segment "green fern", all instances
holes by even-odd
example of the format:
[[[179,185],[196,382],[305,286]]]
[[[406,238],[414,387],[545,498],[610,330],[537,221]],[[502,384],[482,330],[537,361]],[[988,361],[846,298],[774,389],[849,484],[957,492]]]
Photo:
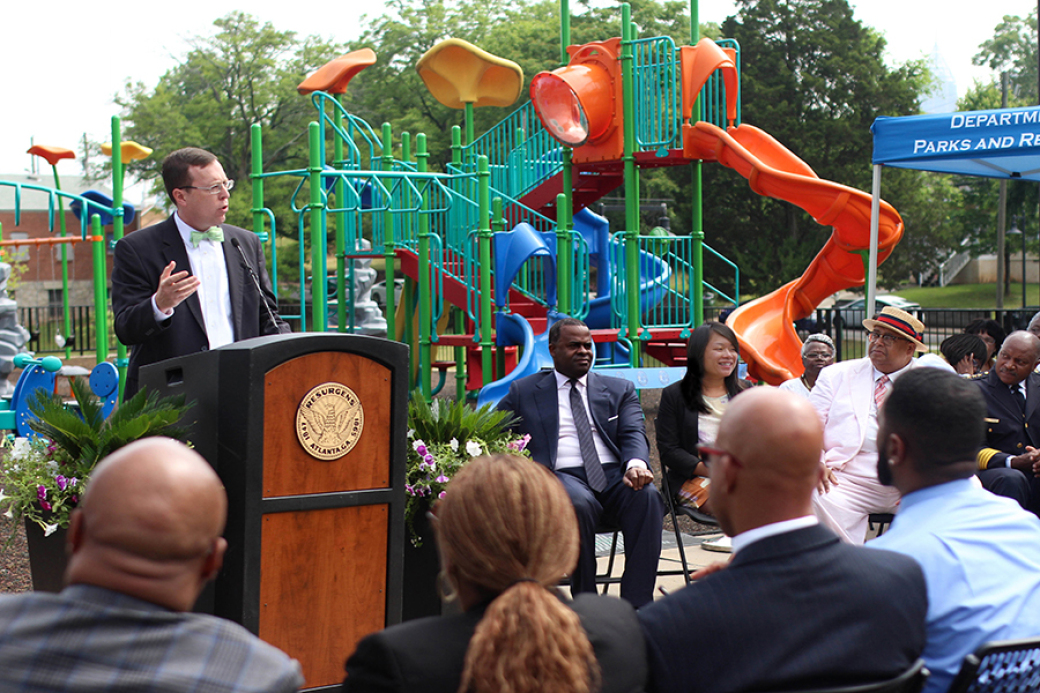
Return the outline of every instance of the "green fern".
[[[500,440],[510,440],[516,436],[511,429],[519,420],[512,412],[496,410],[490,404],[474,410],[464,401],[449,402],[445,400],[434,400],[432,405],[427,403],[417,390],[413,394],[409,407],[409,425],[414,431],[413,436],[416,440],[446,442],[453,438],[462,441],[477,439],[496,444]]]
[[[194,403],[186,404],[184,395],[161,398],[156,392],[141,390],[121,405],[106,419],[102,416],[102,402],[90,389],[86,379],[73,379],[72,390],[78,406],[78,413],[66,406],[60,397],[40,389],[29,400],[29,409],[38,418],[29,424],[34,431],[69,453],[70,457],[88,470],[105,457],[126,444],[148,436],[163,436],[185,441],[191,429],[177,424]]]

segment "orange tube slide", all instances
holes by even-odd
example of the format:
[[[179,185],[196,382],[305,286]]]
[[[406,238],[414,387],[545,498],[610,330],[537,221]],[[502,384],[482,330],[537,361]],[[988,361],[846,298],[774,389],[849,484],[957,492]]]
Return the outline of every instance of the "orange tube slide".
[[[840,290],[863,285],[865,280],[863,259],[855,252],[869,249],[871,194],[836,183],[820,179],[806,163],[761,129],[745,124],[725,131],[708,123],[684,126],[683,140],[685,157],[719,162],[743,175],[756,193],[790,202],[805,210],[819,223],[833,227],[832,235],[802,275],[771,293],[741,306],[728,317],[727,323],[736,333],[751,377],[776,385],[803,372],[800,353],[802,343],[795,330],[794,321],[809,316],[826,297]],[[881,200],[879,218],[879,264],[886,259],[902,236],[904,222],[892,206]]]

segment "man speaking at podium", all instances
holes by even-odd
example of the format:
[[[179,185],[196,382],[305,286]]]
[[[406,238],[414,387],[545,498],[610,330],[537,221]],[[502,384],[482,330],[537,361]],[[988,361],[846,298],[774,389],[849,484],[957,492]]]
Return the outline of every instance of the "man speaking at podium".
[[[162,174],[166,192],[177,208],[173,215],[164,221],[127,235],[115,245],[112,279],[112,298],[116,333],[121,342],[132,347],[123,398],[129,398],[138,391],[138,372],[141,366],[259,336],[291,332],[289,327],[279,316],[258,237],[254,233],[224,223],[234,181],[228,179],[219,161],[211,152],[191,147],[172,152],[163,162]]]

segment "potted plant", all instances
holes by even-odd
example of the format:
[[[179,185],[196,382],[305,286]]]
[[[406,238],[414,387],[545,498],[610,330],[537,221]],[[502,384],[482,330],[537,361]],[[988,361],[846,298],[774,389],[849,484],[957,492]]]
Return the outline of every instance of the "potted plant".
[[[510,453],[530,456],[525,449],[530,436],[518,436],[509,428],[516,420],[510,412],[494,410],[489,404],[476,410],[462,401],[435,400],[429,405],[417,391],[409,403],[408,421],[409,425],[406,482],[406,519],[410,541],[405,550],[405,586],[403,610],[405,620],[441,613],[441,605],[436,586],[439,562],[427,514],[448,491],[451,480],[461,467],[472,458],[483,454]]]
[[[165,436],[184,441],[188,429],[177,424],[192,405],[186,405],[183,396],[160,398],[156,393],[142,390],[120,406],[106,420],[99,398],[91,392],[86,379],[72,380],[72,391],[78,408],[69,408],[58,395],[39,390],[28,403],[37,419],[29,424],[38,435],[31,438],[4,438],[4,453],[0,459],[0,476],[3,480],[0,503],[6,517],[25,523],[35,590],[56,591],[61,589],[65,563],[64,532],[68,527],[70,513],[76,506],[94,468],[100,460],[124,445],[147,436]]]

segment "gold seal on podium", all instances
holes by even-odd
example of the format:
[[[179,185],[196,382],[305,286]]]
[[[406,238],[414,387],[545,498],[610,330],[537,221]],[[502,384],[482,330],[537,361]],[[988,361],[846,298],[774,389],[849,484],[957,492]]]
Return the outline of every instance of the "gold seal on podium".
[[[347,454],[358,442],[364,427],[364,412],[362,404],[356,393],[344,385],[334,382],[327,382],[313,388],[305,395],[297,409],[296,420],[297,437],[302,447],[314,458],[325,461],[335,460]]]

